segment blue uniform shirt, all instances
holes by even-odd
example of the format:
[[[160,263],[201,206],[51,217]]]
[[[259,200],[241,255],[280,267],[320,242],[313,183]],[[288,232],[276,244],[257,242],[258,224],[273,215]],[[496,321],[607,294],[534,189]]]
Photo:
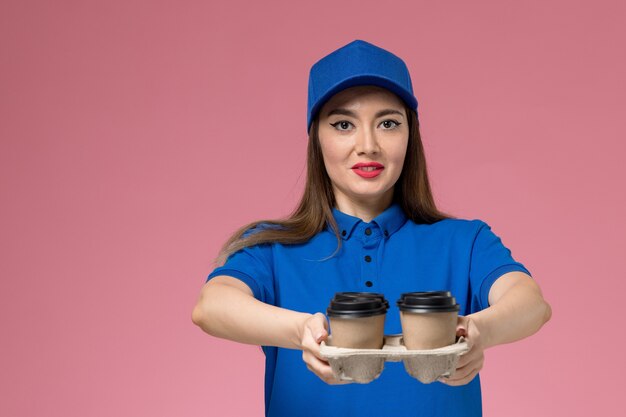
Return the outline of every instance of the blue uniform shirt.
[[[206,280],[222,275],[238,278],[250,287],[256,299],[269,304],[301,312],[325,312],[336,291],[363,291],[383,293],[390,303],[385,322],[385,334],[402,334],[399,311],[395,303],[403,292],[449,290],[460,305],[459,315],[468,315],[488,307],[488,293],[493,282],[504,273],[515,271],[529,272],[523,265],[512,258],[511,252],[482,220],[446,219],[430,225],[415,223],[407,218],[400,206],[395,202],[369,223],[333,208],[333,213],[342,234],[342,248],[334,257],[327,259],[337,248],[337,240],[329,226],[305,243],[293,245],[274,243],[259,244],[239,250],[230,256],[224,265],[213,270]],[[307,368],[300,350],[262,346],[266,359],[265,386],[265,416],[316,416],[382,416],[387,415],[418,416],[482,416],[480,381],[478,374],[467,386],[448,386],[438,382],[423,384],[406,373],[402,362],[387,362],[380,376],[368,384],[328,385]],[[246,234],[253,233],[255,229],[249,229]]]

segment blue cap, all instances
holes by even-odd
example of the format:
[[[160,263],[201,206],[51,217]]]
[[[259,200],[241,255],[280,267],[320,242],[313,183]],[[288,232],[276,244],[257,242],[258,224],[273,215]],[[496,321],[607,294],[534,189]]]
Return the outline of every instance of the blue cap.
[[[399,96],[413,110],[417,111],[417,100],[413,93],[411,78],[407,66],[402,59],[388,51],[363,40],[355,40],[332,52],[315,63],[311,68],[309,76],[308,97],[307,132],[309,131],[313,118],[323,105],[327,101],[335,94],[347,88],[360,85],[376,85],[387,89]]]

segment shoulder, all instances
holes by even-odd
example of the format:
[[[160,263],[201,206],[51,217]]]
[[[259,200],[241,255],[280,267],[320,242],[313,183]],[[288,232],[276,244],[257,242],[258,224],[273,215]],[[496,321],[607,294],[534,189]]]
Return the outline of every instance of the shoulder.
[[[270,229],[279,229],[283,228],[279,225],[273,224],[266,222],[262,222],[248,228],[243,234],[242,237],[246,237],[252,234],[255,234],[262,231]]]

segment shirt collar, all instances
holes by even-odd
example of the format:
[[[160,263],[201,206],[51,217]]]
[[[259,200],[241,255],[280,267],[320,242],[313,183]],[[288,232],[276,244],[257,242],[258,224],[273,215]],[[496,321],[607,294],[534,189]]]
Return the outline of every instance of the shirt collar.
[[[403,210],[397,202],[393,202],[390,206],[372,220],[369,224],[375,223],[381,229],[381,233],[386,237],[390,236],[394,233],[406,222],[407,218]],[[345,240],[349,239],[357,225],[362,222],[365,223],[362,219],[345,213],[333,207],[332,212],[339,228],[339,232],[342,238]]]

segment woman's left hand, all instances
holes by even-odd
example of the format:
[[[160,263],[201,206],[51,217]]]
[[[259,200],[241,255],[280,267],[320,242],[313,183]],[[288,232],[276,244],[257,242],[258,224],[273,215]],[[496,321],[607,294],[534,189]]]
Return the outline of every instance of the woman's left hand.
[[[483,340],[479,329],[475,320],[472,319],[471,316],[459,316],[456,331],[458,336],[464,336],[469,347],[469,351],[459,357],[456,370],[450,377],[442,377],[437,380],[447,385],[454,386],[464,385],[470,382],[478,373],[482,369],[484,362],[484,351]]]

